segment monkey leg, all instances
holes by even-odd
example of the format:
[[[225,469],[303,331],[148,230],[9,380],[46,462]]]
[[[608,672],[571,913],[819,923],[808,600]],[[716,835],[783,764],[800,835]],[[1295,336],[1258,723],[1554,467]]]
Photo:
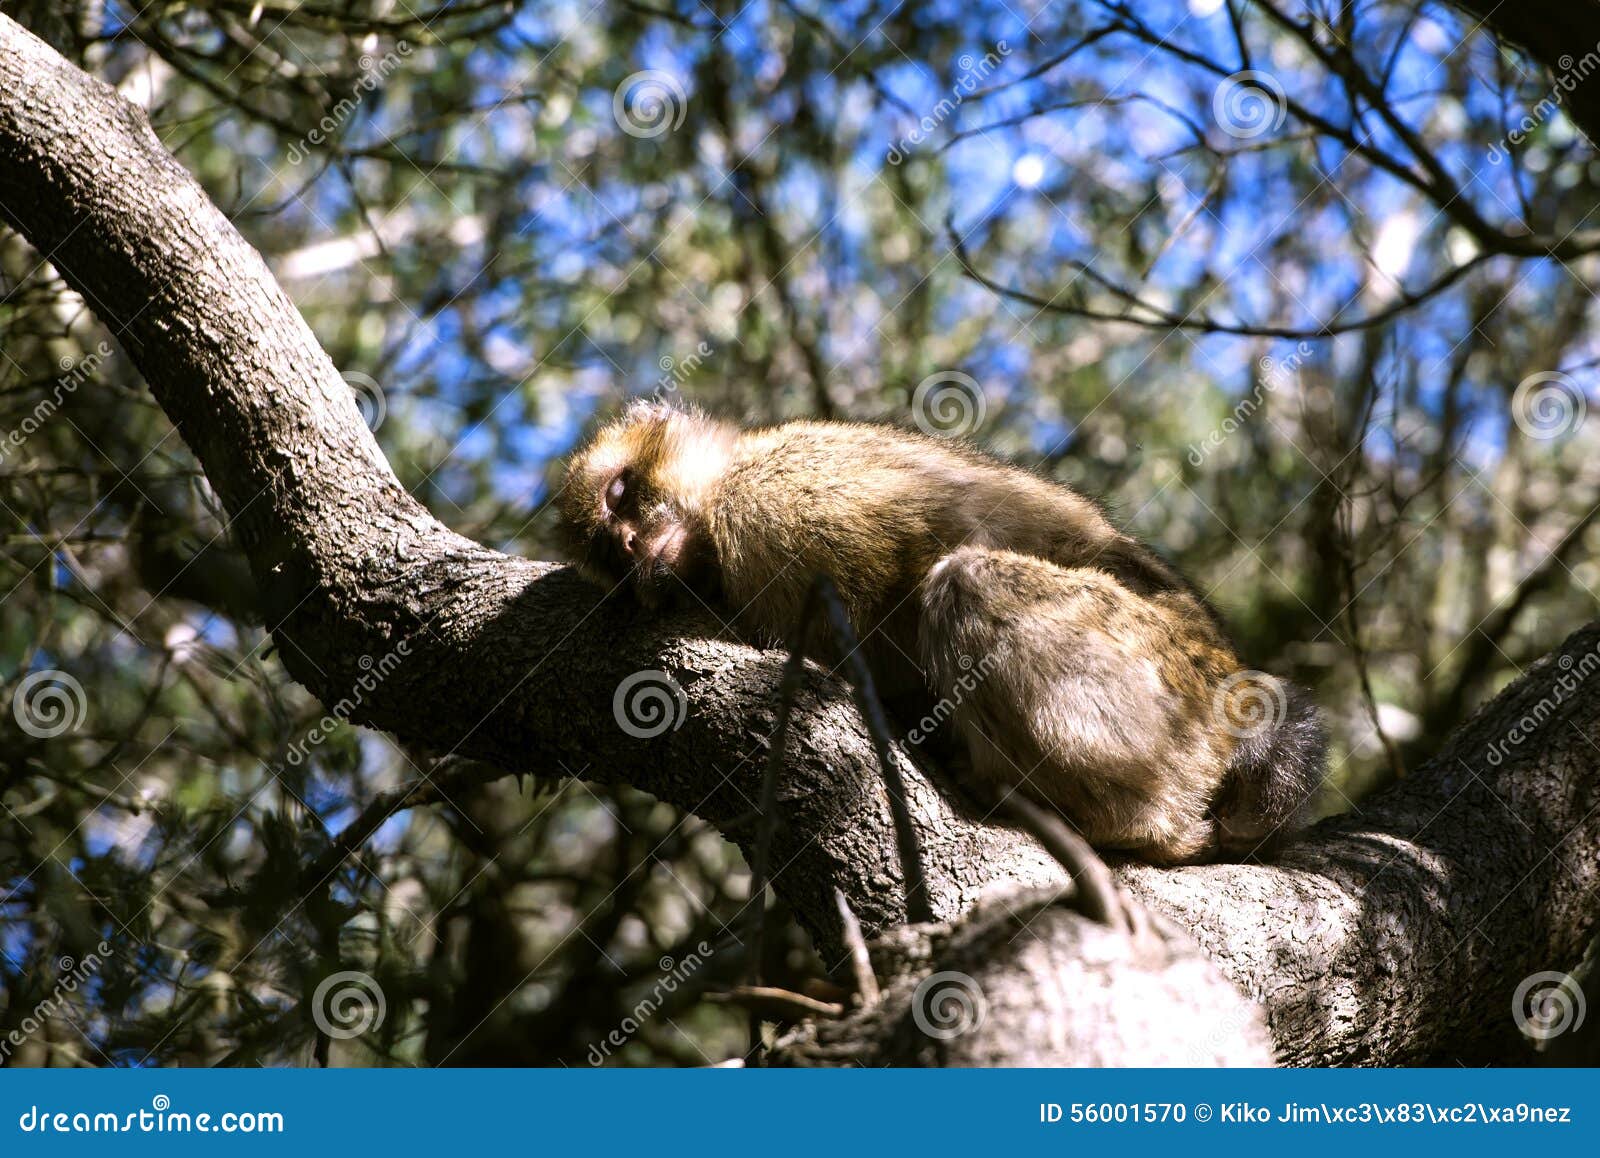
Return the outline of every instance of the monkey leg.
[[[1061,812],[1096,847],[1125,850],[1158,864],[1205,859],[1216,845],[1209,805],[1221,782],[1232,745],[1211,719],[1211,698],[1217,672],[1228,671],[1233,657],[1201,622],[1205,613],[1188,597],[1157,600],[1136,594],[1096,568],[1070,568],[1004,550],[965,546],[941,558],[930,571],[921,593],[922,619],[919,646],[938,701],[935,718],[949,720],[969,750],[974,774],[1004,789],[1016,789]]]

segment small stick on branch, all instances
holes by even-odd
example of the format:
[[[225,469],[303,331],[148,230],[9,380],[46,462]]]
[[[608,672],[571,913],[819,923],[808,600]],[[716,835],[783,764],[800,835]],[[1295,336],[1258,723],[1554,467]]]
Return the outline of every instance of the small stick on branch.
[[[1110,927],[1131,932],[1137,931],[1108,868],[1088,843],[1056,814],[1041,807],[1014,790],[1003,798],[1003,805],[1018,821],[1068,872],[1075,888],[1074,901],[1078,910],[1088,917]]]
[[[843,892],[836,885],[834,892],[836,906],[841,920],[842,938],[847,949],[856,994],[861,1007],[866,1008],[876,1004],[880,998],[880,991],[871,963],[870,956],[860,923]]]
[[[319,887],[389,819],[401,812],[425,805],[450,800],[453,794],[472,786],[482,785],[504,776],[504,770],[476,761],[451,759],[432,762],[423,776],[379,794],[369,801],[354,821],[340,832],[329,848],[302,872],[301,885],[307,891]]]
[[[805,642],[817,609],[817,589],[814,584],[807,594],[790,640],[789,656],[781,677],[776,715],[765,766],[758,809],[759,815],[748,904],[750,908],[749,957],[746,973],[753,988],[760,983],[767,922],[765,896],[769,876],[771,848],[777,820],[777,783],[793,701],[800,686],[805,660]],[[760,1011],[750,1006],[750,1056],[759,1066],[763,1051]]]
[[[723,993],[708,993],[706,997],[709,1002],[737,1005],[748,1009],[754,1017],[795,1022],[811,1018],[837,1019],[844,1015],[845,1007],[841,1004],[823,1001],[785,989],[766,986],[740,986]]]
[[[906,911],[912,923],[930,923],[933,917],[918,840],[906,800],[904,780],[892,757],[888,722],[854,631],[836,587],[830,578],[823,576],[814,581],[813,588],[820,596],[835,638],[844,654],[844,663],[849,666],[858,705],[872,741],[888,791],[905,886]]]

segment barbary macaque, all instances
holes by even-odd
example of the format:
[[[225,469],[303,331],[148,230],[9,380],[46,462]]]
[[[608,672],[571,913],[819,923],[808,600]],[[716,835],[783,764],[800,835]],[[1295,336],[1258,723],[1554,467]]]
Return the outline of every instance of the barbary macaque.
[[[803,421],[750,429],[661,403],[635,403],[571,459],[559,501],[564,527],[584,574],[611,589],[625,588],[648,607],[687,591],[732,610],[741,629],[769,644],[790,636],[814,576],[829,575],[841,594],[877,684],[890,695],[918,686],[940,701],[988,792],[1016,789],[1063,814],[1091,844],[1166,865],[1255,852],[1302,822],[1325,767],[1326,732],[1306,692],[1241,664],[1214,610],[1150,548],[1116,528],[1095,503],[1071,490],[958,443],[881,425]]]

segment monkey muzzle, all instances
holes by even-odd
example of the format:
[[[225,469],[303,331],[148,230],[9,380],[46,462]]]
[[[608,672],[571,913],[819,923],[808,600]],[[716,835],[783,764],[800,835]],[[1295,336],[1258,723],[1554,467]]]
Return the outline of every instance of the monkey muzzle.
[[[623,541],[623,551],[631,563],[632,586],[638,600],[647,607],[656,608],[668,603],[683,587],[688,560],[689,533],[683,525],[674,522],[652,535],[628,534]]]

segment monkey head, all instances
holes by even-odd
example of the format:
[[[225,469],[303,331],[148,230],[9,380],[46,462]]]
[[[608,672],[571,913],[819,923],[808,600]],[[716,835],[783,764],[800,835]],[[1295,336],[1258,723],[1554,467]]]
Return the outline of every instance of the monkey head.
[[[559,502],[565,536],[582,573],[610,590],[626,584],[645,606],[659,606],[685,587],[708,595],[716,591],[717,559],[707,524],[714,489],[729,460],[737,431],[699,413],[659,403],[635,402],[619,418],[603,427],[569,462]]]

